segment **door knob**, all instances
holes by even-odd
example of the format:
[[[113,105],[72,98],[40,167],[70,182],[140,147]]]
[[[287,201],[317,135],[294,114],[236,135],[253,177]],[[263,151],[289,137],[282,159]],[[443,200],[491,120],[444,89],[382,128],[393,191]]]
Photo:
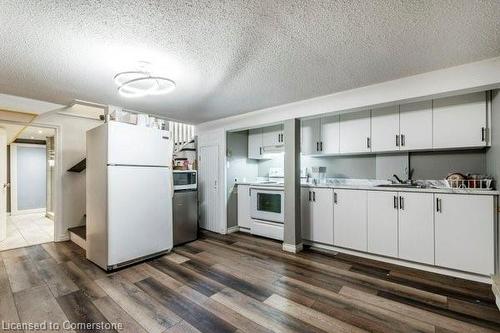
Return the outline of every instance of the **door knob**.
[[[3,186],[3,188],[7,188],[10,187],[10,183],[4,183]]]

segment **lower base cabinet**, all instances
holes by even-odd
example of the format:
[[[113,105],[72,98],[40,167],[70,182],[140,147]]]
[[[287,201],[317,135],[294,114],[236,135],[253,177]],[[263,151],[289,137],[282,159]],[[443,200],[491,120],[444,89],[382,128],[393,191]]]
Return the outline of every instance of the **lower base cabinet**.
[[[399,258],[402,259],[432,265],[434,264],[434,195],[430,193],[399,192],[400,201],[402,204],[399,209],[399,226],[398,230],[399,234],[398,240]]]
[[[367,251],[371,253],[394,257],[398,257],[398,216],[399,198],[397,192],[373,191],[368,191],[367,196]]]
[[[438,266],[486,275],[494,274],[494,231],[494,215],[495,205],[493,196],[456,194],[435,194],[435,264]]]
[[[333,202],[333,189],[323,188],[301,188],[301,209],[302,231],[302,238],[306,240],[322,243],[328,245],[333,245],[333,228],[334,223]]]
[[[251,228],[250,207],[250,185],[238,185],[237,191],[238,191],[237,199],[238,203],[237,212],[238,226],[244,228],[249,229]]]
[[[334,215],[334,245],[337,246],[362,251],[367,251],[367,191],[361,190],[354,190],[334,189],[334,207],[333,211]]]

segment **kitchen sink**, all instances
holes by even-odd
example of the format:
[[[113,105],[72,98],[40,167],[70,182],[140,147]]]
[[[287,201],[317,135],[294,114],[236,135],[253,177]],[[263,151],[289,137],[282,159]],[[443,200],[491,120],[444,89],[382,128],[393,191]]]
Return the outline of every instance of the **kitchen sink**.
[[[423,186],[414,184],[381,184],[379,185],[374,186],[376,187],[393,188],[423,188]]]

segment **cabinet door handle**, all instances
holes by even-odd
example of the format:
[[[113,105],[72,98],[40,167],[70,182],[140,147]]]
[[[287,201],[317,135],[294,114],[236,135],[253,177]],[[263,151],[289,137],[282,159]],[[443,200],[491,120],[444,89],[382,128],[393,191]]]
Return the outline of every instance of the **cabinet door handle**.
[[[400,196],[399,199],[399,205],[401,210],[404,210],[404,197]]]
[[[334,192],[334,204],[337,204],[337,194],[338,193]]]
[[[284,140],[284,135],[282,132],[281,137],[281,141],[283,144]]]
[[[485,141],[486,133],[485,134],[486,130],[485,127],[482,127],[481,130],[481,141],[483,142]]]
[[[259,147],[259,155],[262,155],[262,147]]]
[[[319,142],[317,142],[316,149],[318,152],[319,150]]]
[[[400,136],[398,135],[395,136],[396,140],[395,139],[396,143],[396,146],[399,147],[400,145]]]
[[[251,188],[249,187],[248,191],[248,195],[251,196]]]
[[[368,136],[366,141],[367,143],[367,148],[370,148],[371,144],[370,146],[370,139]]]
[[[315,203],[315,192],[313,190],[313,200]]]
[[[324,142],[320,141],[320,151],[323,151],[323,143]]]
[[[311,191],[309,191],[309,201],[311,201]]]
[[[441,203],[441,199],[437,198],[436,199],[436,212],[442,212]]]
[[[397,210],[398,206],[397,196],[393,196],[393,206],[395,210],[396,208]]]
[[[405,146],[405,135],[403,134],[401,134],[401,146]]]

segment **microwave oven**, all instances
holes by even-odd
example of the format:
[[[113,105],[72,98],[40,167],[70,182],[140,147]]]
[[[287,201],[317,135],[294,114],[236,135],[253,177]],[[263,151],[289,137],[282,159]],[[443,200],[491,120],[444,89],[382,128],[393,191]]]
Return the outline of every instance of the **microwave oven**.
[[[173,183],[175,191],[184,190],[197,190],[197,170],[173,170]]]

